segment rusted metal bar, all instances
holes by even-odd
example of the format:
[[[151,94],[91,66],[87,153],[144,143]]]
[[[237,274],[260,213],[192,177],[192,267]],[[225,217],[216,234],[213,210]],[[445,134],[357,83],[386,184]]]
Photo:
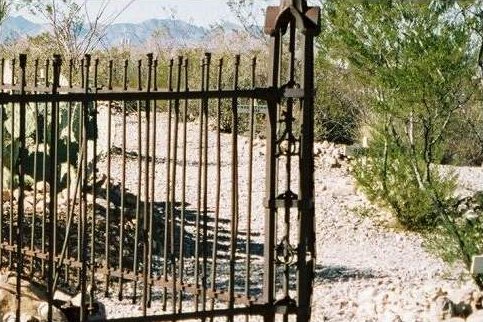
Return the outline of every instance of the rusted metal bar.
[[[230,247],[229,270],[229,289],[230,299],[228,305],[230,309],[234,309],[235,289],[236,257],[238,230],[239,211],[238,200],[238,120],[238,114],[237,110],[238,100],[235,96],[232,100],[231,110],[232,116],[232,123],[231,144],[232,148],[231,155],[231,208]],[[240,55],[235,55],[235,62],[234,81],[233,86],[234,90],[238,90],[239,82]],[[233,316],[229,315],[229,320],[233,321]]]
[[[56,227],[54,226],[55,222],[56,204],[54,203],[55,197],[55,187],[57,179],[57,173],[56,162],[53,160],[57,154],[57,146],[53,141],[56,137],[58,117],[57,111],[58,107],[55,101],[52,101],[51,108],[51,119],[50,136],[51,140],[49,143],[49,151],[51,158],[49,165],[49,178],[50,192],[49,197],[50,201],[49,206],[48,245],[48,250],[49,254],[48,261],[48,310],[48,320],[52,321],[53,291],[53,284],[55,271],[54,262],[54,257],[56,253],[54,238],[55,238],[54,231]],[[59,85],[60,72],[62,61],[60,55],[54,55],[53,64],[53,77],[52,92],[53,94],[57,93]]]
[[[151,262],[148,268],[148,273],[150,279],[153,275],[153,265],[152,261],[153,255],[153,243],[155,243],[155,237],[153,233],[153,218],[155,214],[155,194],[156,156],[157,131],[157,113],[158,115],[157,106],[158,101],[154,100],[153,103],[152,132],[151,149],[153,157],[153,160],[151,168],[151,174],[149,184],[150,194],[151,204],[150,202],[149,236],[149,249],[148,256]],[[153,62],[153,78],[152,82],[153,84],[153,92],[158,90],[157,80],[158,74],[158,61],[156,58]],[[148,307],[152,306],[151,305],[152,297],[152,286],[153,285],[149,284],[149,290]],[[157,238],[156,238],[157,242],[161,241]]]
[[[288,98],[286,104],[286,109],[282,113],[285,126],[282,136],[278,138],[278,145],[280,148],[282,141],[286,142],[286,151],[278,151],[278,157],[285,156],[285,170],[286,176],[285,181],[285,201],[292,201],[295,195],[292,191],[292,157],[295,140],[293,132],[293,121],[294,123],[293,112],[294,102],[293,98]],[[291,254],[289,250],[291,246],[291,239],[290,235],[291,225],[291,202],[285,202],[284,213],[284,227],[283,236],[280,244],[283,248],[283,281],[282,289],[285,303],[292,303],[289,293],[290,287],[290,268]],[[295,50],[296,32],[295,23],[289,24],[289,37],[288,52],[289,56],[288,77],[288,83],[290,87],[295,83]],[[288,322],[289,316],[285,313],[283,317],[283,322]]]
[[[144,192],[143,237],[143,273],[144,277],[143,282],[143,301],[142,305],[143,315],[146,316],[148,304],[148,290],[149,292],[148,283],[148,273],[151,266],[151,258],[147,256],[149,252],[148,248],[150,244],[149,241],[152,237],[149,233],[150,228],[149,223],[152,222],[150,209],[149,188],[149,179],[150,173],[149,169],[150,157],[150,124],[151,104],[151,100],[146,100],[145,103],[145,153],[146,157],[145,160],[144,179],[145,187]],[[153,58],[153,54],[151,53],[147,55],[148,67],[146,91],[151,92]],[[155,156],[153,153],[153,166],[155,161]],[[154,200],[150,201],[154,203]]]
[[[183,148],[182,157],[182,180],[181,184],[182,188],[181,197],[180,232],[179,239],[179,279],[182,284],[184,280],[184,267],[185,247],[184,249],[186,210],[186,185],[187,147],[187,126],[188,104],[188,99],[185,98],[183,108],[183,133],[182,144]],[[184,90],[186,93],[189,92],[189,62],[187,58],[184,61]],[[183,290],[180,288],[178,296],[179,300],[178,309],[178,313],[182,313],[183,294]]]
[[[202,182],[202,178],[203,136],[203,124],[204,120],[203,113],[203,104],[200,100],[199,107],[199,116],[198,147],[198,156],[197,185],[197,199],[196,214],[195,227],[196,231],[195,244],[195,283],[198,288],[200,284],[200,253],[201,249],[200,244],[200,240],[202,237],[202,233],[200,225],[201,217],[201,212]],[[201,91],[205,91],[205,59],[203,58],[200,65],[201,69],[201,81],[200,83]],[[195,310],[199,311],[200,294],[197,292],[195,295]]]
[[[251,105],[249,117],[249,150],[248,159],[247,188],[247,211],[246,250],[246,265],[245,269],[246,273],[245,280],[245,296],[249,297],[250,293],[251,265],[251,237],[252,229],[251,225],[252,217],[252,201],[253,179],[253,146],[255,126],[254,114],[255,106],[255,99],[251,98]],[[252,57],[251,74],[251,84],[252,88],[256,88],[256,79],[257,57]],[[246,321],[250,321],[249,316],[247,316]]]
[[[84,203],[82,199],[84,192],[83,193],[84,185],[84,177],[83,173],[86,171],[84,165],[83,158],[80,158],[78,162],[79,171],[80,179],[79,199],[77,225],[77,260],[80,261],[82,257],[83,246],[82,235],[83,233],[82,226],[83,218],[82,220]],[[84,153],[83,143],[84,137],[84,130],[83,126],[84,118],[84,108],[81,108],[77,111],[80,125],[78,129],[78,136],[79,140],[78,144],[82,154]],[[79,68],[81,75],[81,83],[85,93],[86,91],[84,85],[85,80],[84,77],[84,59],[85,58],[81,59]],[[80,289],[82,282],[82,267],[77,269],[77,274],[78,286]]]
[[[220,209],[221,181],[221,129],[220,131],[221,123],[221,112],[222,102],[219,97],[217,101],[216,116],[216,182],[214,224],[212,255],[211,280],[211,291],[214,292],[216,288],[217,268],[218,246],[219,223]],[[223,66],[224,60],[220,57],[218,65],[217,84],[217,88],[219,91],[223,90],[222,86],[223,82]],[[210,310],[214,310],[215,302],[215,298],[212,298]]]
[[[36,207],[37,203],[37,194],[38,190],[36,184],[34,184],[33,189],[34,194],[33,197],[33,205],[31,227],[30,249],[33,251],[35,247],[35,231],[37,211]],[[40,137],[39,128],[39,122],[36,122],[35,127],[35,137],[34,160],[34,165],[33,174],[34,182],[37,182],[38,178],[37,166],[38,166],[39,141]],[[34,65],[34,87],[37,86],[38,80],[38,72],[39,60],[35,58]],[[39,104],[35,102],[34,106],[34,110],[35,118],[38,119],[39,115]],[[30,276],[33,276],[34,270],[34,259],[32,258],[30,262]],[[3,209],[0,216],[0,230],[2,226],[1,218],[3,215]],[[0,231],[0,242],[2,240]],[[0,165],[0,170],[4,167]],[[3,121],[0,121],[0,124],[3,124]],[[4,142],[1,138],[0,142]],[[1,253],[0,256],[1,259]]]
[[[10,147],[10,177],[9,188],[10,192],[9,199],[10,206],[9,211],[9,245],[13,245],[14,242],[13,237],[14,210],[14,194],[13,196],[14,188],[14,175],[15,161],[14,157],[15,153],[15,143],[14,145],[15,137],[15,129],[16,125],[15,119],[16,112],[15,103],[10,103],[11,111],[11,118],[10,123],[11,131],[10,135],[12,136]],[[10,80],[12,85],[15,84],[15,74],[16,60],[15,58],[11,60],[11,67],[12,71],[11,80]],[[13,252],[9,252],[9,266],[12,271],[14,270],[13,256]]]
[[[126,117],[127,113],[126,108],[126,101],[122,101],[122,153],[121,168],[122,166],[121,175],[121,205],[119,221],[119,270],[124,273],[123,257],[124,259],[124,223],[125,219],[126,199],[126,147],[126,138],[127,126]],[[123,78],[124,86],[124,90],[127,90],[128,78],[128,73],[129,61],[126,59],[124,62],[124,73]],[[119,290],[118,297],[119,301],[122,301],[123,297],[124,279],[122,273],[119,279]]]
[[[170,225],[170,193],[171,185],[170,181],[171,177],[171,143],[172,121],[172,102],[171,99],[168,103],[167,128],[167,138],[166,142],[167,146],[166,163],[166,184],[164,216],[164,243],[163,247],[164,249],[163,256],[164,260],[163,267],[163,277],[166,282],[168,278],[168,268],[169,262],[168,258],[170,257],[169,249],[170,239],[171,238],[169,229]],[[173,74],[174,60],[170,58],[169,65],[168,86],[170,91],[173,91]],[[163,300],[162,307],[163,311],[166,311],[167,305],[167,290],[166,286],[163,290]]]
[[[87,301],[87,266],[88,258],[87,254],[88,248],[88,224],[87,220],[88,216],[87,212],[88,208],[87,202],[88,184],[87,165],[88,147],[87,142],[88,138],[88,134],[87,130],[89,121],[89,117],[88,113],[89,109],[89,101],[83,101],[82,144],[83,156],[82,160],[83,166],[82,176],[83,174],[82,193],[81,232],[81,242],[82,240],[81,257],[82,264],[81,273],[81,289],[80,321],[83,322],[87,320],[86,299]],[[90,90],[90,79],[91,56],[85,54],[83,70],[85,92],[88,93]]]
[[[47,230],[46,224],[47,194],[47,187],[48,183],[47,172],[48,167],[47,162],[47,138],[48,108],[48,104],[49,100],[43,100],[44,109],[43,110],[44,114],[43,131],[43,143],[42,178],[43,193],[42,196],[43,200],[42,205],[42,236],[41,240],[42,248],[42,252],[45,252],[46,242],[46,238]],[[50,66],[50,61],[48,58],[45,62],[45,78],[44,82],[46,87],[48,86],[48,78]],[[46,261],[42,260],[41,265],[41,274],[45,279],[45,262]]]
[[[206,292],[208,287],[207,283],[208,275],[207,263],[208,251],[208,199],[208,136],[208,107],[209,102],[207,98],[202,100],[202,117],[204,118],[203,129],[203,144],[204,148],[203,153],[203,176],[202,189],[203,193],[202,202],[203,203],[202,208],[203,213],[202,216],[203,220],[202,261],[202,310],[205,311],[207,302],[207,296]],[[211,53],[205,53],[205,89],[206,91],[210,90],[210,77],[211,57]]]
[[[132,270],[136,273],[138,272],[138,253],[139,233],[140,225],[141,211],[142,177],[142,120],[141,113],[142,105],[140,101],[137,101],[137,149],[138,153],[137,172],[137,187],[136,204],[135,217],[134,230],[135,228],[134,237],[134,249],[133,266]],[[138,90],[142,90],[142,60],[138,60],[137,71]],[[137,281],[134,281],[133,286],[133,295],[132,300],[133,304],[136,303],[137,293]]]
[[[176,313],[177,298],[176,279],[176,250],[175,246],[176,238],[175,234],[176,216],[176,184],[177,176],[178,144],[179,121],[180,111],[180,100],[174,100],[174,108],[173,149],[171,178],[171,182],[173,186],[171,190],[170,203],[170,245],[170,256],[169,260],[171,267],[171,273],[173,282],[171,291],[172,295],[172,313]],[[179,55],[177,65],[177,72],[176,91],[181,92],[182,71],[183,63],[183,57]]]
[[[98,173],[97,164],[97,135],[90,134],[85,140],[93,139],[92,150],[92,184],[92,201],[93,199],[92,208],[91,235],[90,256],[90,285],[89,304],[88,308],[89,314],[92,314],[94,310],[94,299],[96,288],[95,276],[96,256],[95,246],[96,240],[96,235],[97,226],[96,228],[97,206],[97,171]],[[94,101],[89,115],[95,127],[97,127],[97,118],[98,110],[97,101]],[[97,57],[94,61],[94,76],[93,83],[94,91],[97,91],[98,85],[98,80],[99,60]],[[93,131],[97,132],[97,128]]]
[[[107,206],[106,210],[105,237],[105,251],[106,265],[108,269],[105,278],[105,295],[107,298],[109,294],[110,282],[110,278],[109,269],[111,266],[110,260],[111,261],[110,241],[111,235],[110,227],[111,221],[111,209],[110,205],[111,201],[111,167],[112,157],[111,153],[112,141],[112,101],[108,101],[107,140],[107,162],[106,169],[107,173],[106,184],[106,194]],[[112,90],[113,74],[113,60],[109,60],[108,69],[108,88]]]
[[[69,168],[67,172],[66,179],[66,196],[63,198],[67,200],[67,217],[70,222],[66,225],[65,234],[65,238],[64,242],[65,246],[63,245],[65,256],[69,257],[69,248],[67,247],[69,243],[69,239],[68,237],[70,232],[75,202],[70,203],[75,197],[71,199],[71,180],[72,182],[70,167],[72,160],[71,152],[72,130],[72,113],[73,103],[69,102],[67,105],[67,138],[66,147],[67,149],[66,154],[67,164]],[[73,87],[73,73],[74,63],[73,59],[69,59],[68,76],[68,87],[71,88]],[[65,279],[68,283],[70,279],[69,269],[66,265],[65,268]],[[54,292],[56,283],[54,281]]]
[[[23,269],[23,257],[21,252],[23,243],[22,239],[23,237],[24,206],[25,192],[25,172],[27,152],[26,143],[26,108],[25,104],[20,104],[19,119],[19,153],[16,166],[18,175],[18,185],[17,214],[17,218],[16,241],[17,245],[16,262],[16,321],[20,320],[21,312],[21,300],[22,296],[21,287],[21,281]],[[20,78],[21,88],[20,95],[25,93],[24,87],[26,84],[26,74],[27,56],[24,54],[20,54],[19,56]],[[4,171],[1,168],[0,171]]]
[[[302,80],[302,86],[305,96],[301,102],[303,110],[302,113],[302,126],[299,174],[300,178],[304,178],[303,184],[300,184],[300,197],[302,201],[302,205],[299,209],[299,243],[297,251],[297,264],[298,282],[297,289],[299,309],[297,315],[297,322],[309,321],[311,317],[311,304],[316,256],[315,248],[316,240],[314,221],[315,217],[314,198],[314,158],[313,154],[314,132],[314,117],[313,113],[314,103],[314,38],[318,32],[318,29],[309,30],[303,35],[302,44],[305,53],[304,60],[304,66]]]

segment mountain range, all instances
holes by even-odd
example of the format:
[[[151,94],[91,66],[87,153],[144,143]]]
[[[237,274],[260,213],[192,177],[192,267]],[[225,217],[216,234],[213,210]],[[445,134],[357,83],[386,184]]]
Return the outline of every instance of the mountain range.
[[[203,42],[211,38],[215,34],[221,30],[225,33],[241,32],[243,27],[228,21],[221,21],[220,24],[212,28],[206,28],[189,23],[181,20],[173,19],[151,19],[138,23],[115,23],[106,27],[103,42],[104,46],[110,47],[125,44],[133,46],[138,46],[144,44],[154,36],[164,39],[176,44],[188,45]],[[22,16],[13,16],[7,18],[0,27],[0,43],[4,43],[35,36],[50,30],[50,25],[32,22]]]

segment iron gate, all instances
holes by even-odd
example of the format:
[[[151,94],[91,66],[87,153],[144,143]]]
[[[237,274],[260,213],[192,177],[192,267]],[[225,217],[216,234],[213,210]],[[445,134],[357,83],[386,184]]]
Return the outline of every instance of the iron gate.
[[[259,315],[266,321],[274,321],[277,315],[287,322],[291,315],[298,321],[309,321],[315,254],[313,183],[313,42],[319,28],[319,8],[307,6],[306,1],[291,0],[267,9],[265,31],[270,37],[270,63],[268,84],[260,84],[256,57],[250,61],[251,84],[240,84],[240,72],[245,65],[239,55],[229,62],[222,58],[214,62],[211,54],[205,54],[200,64],[181,57],[164,65],[150,54],[136,63],[93,60],[87,54],[81,62],[63,62],[59,55],[45,62],[27,62],[26,54],[10,61],[1,60],[0,114],[2,150],[0,180],[2,195],[0,223],[0,265],[17,271],[17,318],[21,312],[20,278],[45,283],[51,319],[54,291],[59,287],[81,290],[80,321],[87,321],[95,306],[94,299],[102,295],[141,304],[142,317],[112,318],[112,321],[160,321],[215,318]],[[265,139],[257,138],[255,134],[262,129]],[[166,79],[166,88],[160,89],[161,79]]]

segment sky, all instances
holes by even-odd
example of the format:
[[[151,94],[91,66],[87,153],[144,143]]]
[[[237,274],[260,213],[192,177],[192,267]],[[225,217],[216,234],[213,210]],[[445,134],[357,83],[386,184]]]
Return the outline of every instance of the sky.
[[[116,19],[116,22],[131,22],[135,23],[154,18],[164,19],[169,18],[181,19],[201,26],[209,26],[220,21],[221,19],[233,22],[237,21],[235,16],[226,4],[226,0],[134,0],[126,10],[122,10],[131,0],[79,0],[78,3],[82,3],[86,1],[88,11],[94,14],[98,11],[101,5],[107,1],[109,2],[109,10],[112,12],[122,12],[120,16]],[[255,0],[255,3],[260,3],[260,8],[264,8],[268,5],[278,5],[281,0]],[[43,22],[38,17],[34,17],[25,11],[13,11],[12,14],[17,15],[21,14],[30,20],[37,22]],[[258,18],[260,24],[263,24],[263,13],[260,11]]]
[[[132,0],[78,0],[78,3],[86,3],[88,12],[94,14],[99,11],[100,6],[104,3],[108,2],[110,12],[122,12],[120,16],[116,19],[116,22],[129,22],[136,23],[155,18],[161,19],[172,18],[183,20],[197,25],[206,27],[218,23],[223,19],[232,22],[238,22],[235,16],[230,10],[225,0],[134,0],[126,10],[122,10]],[[257,18],[258,24],[262,25],[264,20],[263,9],[269,5],[279,5],[281,0],[254,0],[258,7],[255,11]],[[12,15],[22,14],[30,20],[37,22],[44,22],[37,17],[32,17],[26,10],[19,12],[13,10]],[[312,5],[320,2],[320,0],[309,0],[308,3]]]

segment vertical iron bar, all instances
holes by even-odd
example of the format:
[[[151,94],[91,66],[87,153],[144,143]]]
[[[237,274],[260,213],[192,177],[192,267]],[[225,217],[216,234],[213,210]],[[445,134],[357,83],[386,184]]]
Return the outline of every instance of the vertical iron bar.
[[[95,243],[96,235],[96,226],[97,204],[97,171],[98,173],[97,164],[97,136],[96,134],[93,138],[92,170],[92,197],[93,201],[92,210],[91,236],[90,255],[90,283],[89,306],[88,310],[92,314],[94,309],[93,304],[96,287],[95,279],[96,261]],[[98,89],[98,76],[99,60],[97,57],[94,62],[94,78],[93,82],[94,88],[94,92],[97,93]],[[94,109],[89,112],[92,119],[93,127],[97,128],[97,117],[98,109],[96,100],[94,100],[92,108]],[[91,139],[89,137],[85,139]]]
[[[182,170],[182,181],[181,204],[180,232],[179,241],[180,245],[179,246],[179,279],[181,284],[183,283],[184,275],[184,258],[185,254],[184,243],[185,229],[186,193],[186,173],[187,159],[186,161],[187,153],[187,123],[188,103],[188,99],[185,99],[183,109],[183,143]],[[186,93],[190,92],[189,91],[189,60],[186,58],[184,61],[184,88]],[[180,288],[179,295],[179,299],[178,312],[181,313],[182,311],[183,296],[183,292]]]
[[[70,169],[71,161],[71,156],[70,149],[71,151],[72,129],[72,109],[73,103],[69,102],[67,105],[67,140],[66,144],[67,150],[66,156],[68,169],[66,177],[66,186],[67,196],[65,196],[67,203],[67,218],[71,219],[73,215],[74,209],[74,205],[70,206],[71,204],[71,173]],[[68,80],[68,86],[71,90],[73,86],[72,80],[73,74],[73,59],[69,59]],[[65,267],[65,278],[68,283],[69,281],[69,267],[67,264]],[[69,245],[67,239],[66,257],[69,257]],[[68,232],[67,225],[65,232],[67,237]],[[55,287],[55,280],[54,282],[54,289]]]
[[[231,113],[232,111],[232,133],[231,137],[232,153],[231,160],[232,158],[231,173],[231,221],[230,254],[230,265],[229,288],[229,307],[232,311],[234,309],[235,295],[235,284],[236,262],[236,253],[237,247],[239,211],[238,206],[238,113],[237,109],[238,105],[238,100],[235,96],[232,100]],[[240,55],[235,55],[235,69],[233,89],[236,91],[238,90],[239,75],[240,59]],[[228,318],[231,322],[233,319],[233,314]]]
[[[53,206],[52,208],[48,208],[53,210],[52,216],[53,222],[52,243],[53,241],[53,251],[52,255],[54,259],[54,263],[58,251],[57,244],[58,235],[57,231],[58,225],[58,196],[57,198],[58,190],[58,154],[59,148],[58,144],[59,120],[59,112],[60,106],[59,102],[54,102],[52,105],[52,113],[56,114],[55,117],[56,122],[51,122],[51,139],[50,146],[55,149],[51,152],[50,159],[53,163],[54,172],[50,174],[52,179],[51,180],[50,188],[52,192],[50,202]],[[53,80],[58,82],[52,85],[60,88],[60,75],[56,75],[56,73],[61,71],[55,69],[60,67],[54,65],[55,63],[59,63],[61,58],[58,56],[54,56],[54,61],[53,68],[53,77],[59,77],[59,78]],[[52,120],[54,120],[54,116],[52,116]]]
[[[138,274],[138,252],[139,232],[140,224],[139,226],[141,208],[142,170],[142,122],[141,113],[142,105],[140,101],[137,101],[137,114],[138,128],[137,137],[138,159],[137,188],[136,209],[135,220],[134,227],[135,225],[134,242],[134,251],[133,272],[136,277]],[[142,89],[142,82],[141,78],[142,68],[142,60],[138,60],[138,90],[141,91]],[[132,300],[133,304],[136,303],[137,291],[137,277],[133,283],[133,298]]]
[[[80,183],[79,196],[79,203],[77,229],[77,260],[80,262],[82,258],[83,246],[82,242],[82,238],[83,230],[82,232],[83,194],[83,173],[85,172],[83,158],[80,158],[78,162],[78,166],[80,170],[78,173],[81,178],[82,183]],[[80,126],[78,130],[79,144],[79,149],[81,149],[81,154],[85,153],[84,152],[82,143],[84,139],[83,138],[84,130],[83,132],[84,109],[82,105],[78,112],[79,114]],[[85,80],[84,73],[84,67],[85,63],[83,58],[80,63],[81,79],[81,86],[85,92],[84,85]],[[79,289],[83,281],[81,281],[82,269],[78,267],[77,271],[78,283]]]
[[[203,244],[202,251],[203,255],[202,270],[202,310],[206,311],[206,305],[208,272],[207,268],[208,246],[208,214],[207,203],[208,193],[207,189],[208,185],[208,106],[209,102],[207,98],[202,101],[203,109],[202,113],[204,118],[203,141],[204,148],[203,155],[203,231]],[[205,90],[210,91],[210,77],[211,55],[210,53],[205,53]]]
[[[221,123],[221,109],[222,103],[221,98],[217,98],[216,120],[217,124],[216,137],[216,178],[215,207],[214,230],[212,254],[211,288],[212,293],[214,293],[216,289],[217,263],[218,240],[220,207],[221,183],[221,133],[220,129]],[[223,58],[220,57],[218,67],[217,90],[221,92],[222,91],[223,69]],[[211,310],[214,310],[215,300],[214,295],[211,301]],[[213,318],[209,320],[213,322]]]
[[[15,146],[15,124],[16,126],[15,117],[15,104],[11,102],[11,134],[10,157],[10,191],[9,228],[9,245],[13,247],[13,229],[14,207],[13,203],[14,181],[14,169],[16,165],[14,164]],[[11,85],[14,86],[15,84],[15,70],[16,60],[15,58],[11,61],[12,66]],[[13,253],[11,250],[9,253],[9,267],[13,272]]]
[[[122,101],[122,121],[123,125],[122,130],[122,160],[121,183],[121,200],[120,219],[119,228],[120,232],[119,247],[119,262],[118,266],[120,271],[118,300],[119,298],[120,302],[123,298],[123,284],[124,280],[123,276],[124,270],[123,260],[124,252],[124,232],[125,210],[126,196],[125,198],[126,188],[126,134],[127,130],[126,109],[126,101]],[[128,86],[128,67],[129,61],[126,59],[124,62],[124,72],[123,79],[124,91],[126,91]]]
[[[47,172],[48,167],[47,162],[47,152],[48,154],[47,145],[47,139],[48,117],[48,104],[46,101],[44,104],[43,137],[43,151],[42,174],[43,188],[43,192],[42,199],[43,197],[42,210],[42,239],[41,243],[42,251],[45,255],[46,237],[46,219],[47,215],[46,211],[47,207],[47,187],[48,183]],[[50,62],[48,58],[45,63],[45,78],[44,83],[47,88],[49,84],[48,81]],[[42,277],[45,277],[45,262],[46,261],[42,260],[41,265],[41,269]]]
[[[164,213],[165,218],[164,223],[164,244],[163,246],[164,250],[163,277],[164,281],[167,282],[168,278],[169,250],[168,246],[170,242],[169,230],[170,220],[169,216],[170,204],[170,192],[171,184],[170,186],[171,170],[171,132],[172,120],[171,122],[172,114],[172,102],[171,99],[168,103],[169,107],[168,108],[167,140],[166,173],[166,197]],[[173,72],[174,60],[170,58],[169,67],[168,89],[171,93],[173,90]],[[163,301],[162,308],[165,312],[167,305],[167,287],[163,287]]]
[[[19,154],[16,166],[18,173],[18,189],[19,191],[17,203],[17,225],[16,236],[17,250],[16,281],[16,321],[20,321],[21,309],[21,279],[23,268],[22,241],[23,231],[25,188],[25,171],[27,151],[26,150],[26,103],[20,103],[19,120]],[[27,56],[24,54],[19,54],[19,62],[21,74],[20,81],[20,95],[25,95],[26,77],[26,72]]]
[[[279,140],[286,139],[287,145],[285,154],[285,168],[286,178],[285,191],[286,201],[284,211],[284,238],[286,245],[283,251],[284,258],[283,273],[283,289],[284,297],[287,301],[290,300],[289,290],[290,288],[290,269],[289,260],[291,255],[289,253],[288,246],[291,242],[290,235],[291,225],[290,221],[291,207],[288,202],[290,197],[292,199],[291,179],[292,175],[292,151],[294,142],[293,141],[293,108],[294,102],[292,98],[288,98],[284,115],[285,123],[285,138],[279,138]],[[288,51],[290,56],[288,69],[289,75],[289,84],[295,84],[295,30],[296,32],[295,21],[292,21],[289,26],[289,47]],[[288,322],[289,316],[287,312],[283,317],[283,322]]]
[[[37,186],[38,185],[34,184],[33,191],[33,206],[31,230],[30,250],[34,252],[35,244],[35,233],[36,217],[37,213],[36,209],[37,201]],[[33,178],[35,183],[37,182],[38,178],[37,168],[38,164],[39,142],[40,137],[39,128],[39,122],[36,122],[35,127],[35,142]],[[38,87],[38,68],[39,60],[35,58],[34,65],[34,88]],[[34,109],[35,119],[38,119],[39,112],[38,107],[39,107],[38,103],[34,103]],[[34,270],[34,259],[32,256],[30,264],[30,276],[33,276]],[[1,217],[0,215],[0,231],[1,229]],[[4,169],[1,165],[0,169]],[[4,124],[1,121],[0,124]],[[0,142],[4,142],[1,139]],[[1,213],[3,214],[3,210]],[[1,242],[1,235],[0,240]],[[3,172],[3,170],[0,171]]]
[[[111,200],[111,149],[112,141],[111,143],[112,121],[112,111],[111,109],[112,101],[108,101],[108,107],[107,144],[107,175],[106,194],[107,204],[106,215],[105,238],[105,254],[106,262],[105,291],[105,295],[107,298],[109,294],[110,278],[110,271],[111,267],[110,260],[110,232],[111,210],[110,204]],[[108,89],[112,91],[113,73],[113,60],[110,60],[108,67]]]
[[[151,283],[150,278],[148,281],[148,268],[151,267],[151,258],[148,257],[148,251],[149,241],[152,237],[149,233],[149,224],[152,220],[150,219],[152,215],[149,205],[150,202],[149,197],[149,179],[150,171],[149,173],[150,151],[150,115],[151,101],[146,99],[145,104],[145,112],[146,116],[145,125],[145,164],[144,181],[145,185],[144,196],[144,207],[143,230],[143,302],[142,304],[143,316],[146,316],[147,311],[148,293],[148,282]],[[151,92],[152,71],[153,61],[153,54],[149,53],[147,56],[148,62],[148,71],[146,92]],[[152,156],[153,164],[155,161],[155,155]]]
[[[58,103],[54,98],[51,103],[51,118],[50,137],[49,148],[50,152],[49,173],[50,194],[48,236],[48,254],[49,252],[48,261],[48,320],[52,321],[53,289],[53,285],[55,270],[54,264],[56,251],[55,248],[54,236],[55,224],[54,218],[56,211],[56,204],[54,203],[55,197],[55,188],[57,177],[57,173],[56,162],[54,161],[57,154],[57,146],[53,141],[56,135],[58,119],[58,115],[57,111]],[[60,55],[54,55],[53,64],[53,75],[52,94],[55,96],[58,92],[59,82],[61,63],[62,63]]]
[[[82,240],[81,259],[82,264],[81,273],[81,296],[80,317],[80,321],[83,322],[87,320],[87,311],[85,306],[87,298],[87,271],[88,249],[88,245],[87,208],[87,190],[88,186],[87,163],[88,156],[87,151],[88,146],[87,145],[88,135],[87,130],[89,119],[89,102],[87,98],[84,98],[83,105],[82,139],[83,159],[82,157],[83,169],[82,173],[83,177],[82,192],[81,204],[82,202],[81,225],[81,242]],[[89,82],[91,59],[90,55],[86,54],[84,61],[84,90],[85,94],[88,94],[90,90],[89,86]]]
[[[153,157],[151,170],[150,187],[151,198],[150,209],[149,236],[151,236],[149,239],[149,252],[148,256],[151,264],[148,268],[148,273],[150,278],[154,277],[153,276],[152,271],[153,247],[154,238],[153,231],[153,217],[155,213],[154,204],[155,206],[155,185],[156,163],[156,154],[157,132],[157,102],[156,99],[153,103],[153,115],[152,120],[153,124],[152,129],[152,133],[151,148]],[[157,75],[158,61],[156,58],[153,62],[153,90],[156,91],[158,90],[157,83]],[[151,305],[152,297],[152,283],[150,283],[149,288],[149,300],[148,307],[152,306]]]
[[[246,248],[246,268],[245,291],[245,295],[248,299],[250,296],[251,255],[251,241],[252,199],[253,173],[253,150],[254,128],[254,119],[255,99],[251,98],[251,104],[249,118],[249,144],[248,167],[248,181],[247,194],[248,198],[247,203],[247,225]],[[251,84],[252,88],[256,88],[256,70],[257,58],[253,56],[252,61],[251,80]],[[249,321],[249,316],[247,315],[246,321]]]
[[[195,282],[197,290],[196,289],[195,304],[195,310],[198,311],[199,309],[199,299],[200,295],[199,289],[200,285],[199,280],[199,270],[200,240],[200,228],[201,206],[201,198],[202,188],[201,184],[202,180],[202,160],[203,142],[202,138],[203,134],[203,123],[204,119],[203,114],[203,104],[201,99],[200,104],[199,112],[199,116],[198,157],[198,166],[197,189],[197,203],[195,229],[196,229],[195,252]],[[206,60],[202,59],[201,66],[201,91],[204,91],[205,87],[205,61]]]
[[[175,237],[176,209],[176,190],[177,168],[177,160],[178,156],[177,152],[178,146],[179,109],[180,102],[177,98],[174,103],[174,113],[173,154],[173,165],[171,173],[172,176],[171,181],[172,185],[171,194],[171,202],[170,212],[171,216],[170,227],[170,254],[171,254],[170,258],[172,274],[172,313],[176,313],[177,295],[176,285],[177,281],[176,274]],[[182,69],[183,57],[179,55],[177,66],[177,77],[176,90],[179,94],[181,90]]]
[[[311,308],[312,290],[316,257],[315,246],[316,239],[314,221],[315,214],[314,203],[314,159],[313,154],[314,132],[313,114],[314,102],[314,39],[315,35],[313,30],[307,30],[303,37],[302,43],[305,54],[302,82],[302,87],[304,90],[304,97],[301,103],[303,108],[302,115],[300,162],[300,178],[305,178],[300,184],[300,194],[301,204],[299,216],[299,245],[297,249],[298,293],[298,298],[299,310],[297,316],[297,322],[309,321],[311,316]]]

